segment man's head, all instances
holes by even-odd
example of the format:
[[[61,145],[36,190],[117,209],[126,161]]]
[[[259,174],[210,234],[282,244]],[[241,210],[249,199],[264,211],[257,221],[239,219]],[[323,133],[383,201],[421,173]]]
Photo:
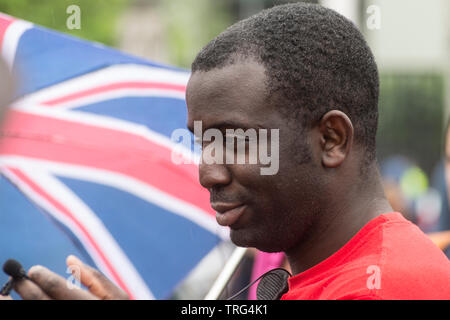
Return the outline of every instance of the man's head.
[[[188,125],[192,130],[194,121],[202,120],[203,129],[252,128],[279,129],[279,172],[272,176],[261,176],[257,165],[200,165],[200,182],[211,192],[211,204],[219,211],[225,211],[237,205],[244,205],[217,219],[225,224],[231,223],[231,238],[238,245],[253,246],[266,251],[286,251],[314,231],[314,226],[321,219],[326,207],[332,207],[341,190],[355,182],[354,177],[375,160],[375,139],[377,123],[378,75],[374,59],[362,36],[353,24],[337,13],[319,6],[297,3],[272,8],[233,25],[205,46],[193,62],[192,75],[187,88]]]

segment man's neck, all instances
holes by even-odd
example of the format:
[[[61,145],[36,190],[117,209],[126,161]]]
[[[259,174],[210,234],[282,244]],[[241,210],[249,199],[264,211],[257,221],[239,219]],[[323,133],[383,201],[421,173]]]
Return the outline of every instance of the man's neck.
[[[334,204],[326,211],[320,224],[313,227],[314,231],[309,238],[302,241],[296,246],[286,252],[294,276],[316,265],[330,256],[337,251],[343,246],[362,228],[371,220],[384,213],[394,211],[385,197],[378,170],[372,175],[371,182],[364,184],[369,187],[362,188],[356,185],[353,190],[348,192],[345,199],[340,199],[339,206]]]

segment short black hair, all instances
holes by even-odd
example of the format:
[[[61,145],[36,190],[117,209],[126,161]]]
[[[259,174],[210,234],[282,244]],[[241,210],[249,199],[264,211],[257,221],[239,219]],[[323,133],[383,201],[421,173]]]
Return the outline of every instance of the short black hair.
[[[301,120],[303,127],[312,127],[327,112],[334,109],[340,110],[347,114],[353,123],[355,132],[355,141],[365,147],[365,164],[371,163],[376,157],[376,136],[378,116],[379,77],[374,57],[362,35],[353,23],[338,13],[319,5],[304,3],[291,3],[264,10],[229,27],[210,42],[199,52],[192,65],[192,72],[207,71],[233,64],[237,59],[251,57],[265,66],[268,82],[268,95],[278,97],[280,106],[287,106],[290,113],[289,117]]]

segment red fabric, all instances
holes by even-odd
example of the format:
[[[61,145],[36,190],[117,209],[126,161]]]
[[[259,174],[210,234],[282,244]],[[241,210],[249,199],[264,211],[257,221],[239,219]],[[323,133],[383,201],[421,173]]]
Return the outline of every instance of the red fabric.
[[[407,220],[399,213],[395,212],[381,215],[368,223],[348,242],[340,249],[328,258],[315,266],[289,279],[289,291],[283,296],[282,300],[337,299],[403,299],[407,300],[422,299],[450,299],[450,261],[438,247],[416,226]]]

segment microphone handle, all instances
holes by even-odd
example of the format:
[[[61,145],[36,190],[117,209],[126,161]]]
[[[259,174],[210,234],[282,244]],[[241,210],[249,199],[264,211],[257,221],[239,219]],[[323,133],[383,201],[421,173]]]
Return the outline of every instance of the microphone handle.
[[[7,296],[8,296],[13,288],[14,280],[12,277],[10,280],[8,280],[2,288],[0,292],[0,295]]]

